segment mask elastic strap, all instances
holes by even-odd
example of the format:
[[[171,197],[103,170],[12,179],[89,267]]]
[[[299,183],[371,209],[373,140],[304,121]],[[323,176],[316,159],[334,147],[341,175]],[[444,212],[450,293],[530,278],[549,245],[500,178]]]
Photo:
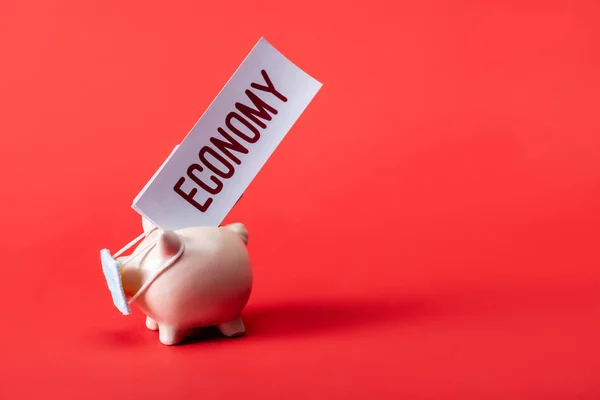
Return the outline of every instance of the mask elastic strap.
[[[172,266],[183,253],[184,249],[184,243],[185,242],[181,241],[181,245],[179,251],[165,263],[165,265],[153,276],[147,281],[142,286],[138,291],[128,302],[129,305],[137,299],[156,279],[161,274],[167,269]],[[153,243],[152,246],[156,244],[157,243]]]
[[[115,258],[115,259],[125,252],[142,239],[146,237],[152,233],[152,232],[158,228],[155,227],[148,232],[144,232],[130,242],[126,245],[120,250],[112,256]]]
[[[146,252],[156,245],[157,241],[157,239],[149,244],[140,251],[137,253],[130,256],[126,261],[121,264],[121,268],[122,267],[138,256]]]

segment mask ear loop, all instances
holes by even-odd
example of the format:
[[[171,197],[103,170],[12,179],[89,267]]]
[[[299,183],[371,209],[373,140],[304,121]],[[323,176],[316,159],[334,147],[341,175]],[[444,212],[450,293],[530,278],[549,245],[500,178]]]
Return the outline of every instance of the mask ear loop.
[[[135,258],[144,253],[148,251],[156,245],[157,241],[156,240],[147,245],[147,246],[137,253],[130,256],[126,261],[121,264],[121,268]]]
[[[175,263],[183,253],[185,246],[183,241],[181,241],[181,245],[177,253],[169,259],[163,267],[153,276],[147,281],[142,286],[138,291],[128,302],[129,305],[135,301],[161,274]],[[152,246],[156,244],[156,242],[152,244]]]
[[[130,242],[126,245],[120,250],[116,253],[114,254],[113,258],[117,258],[134,245],[142,239],[148,236],[158,228],[155,227],[148,232],[144,232]],[[145,250],[147,249],[143,249],[139,254]]]

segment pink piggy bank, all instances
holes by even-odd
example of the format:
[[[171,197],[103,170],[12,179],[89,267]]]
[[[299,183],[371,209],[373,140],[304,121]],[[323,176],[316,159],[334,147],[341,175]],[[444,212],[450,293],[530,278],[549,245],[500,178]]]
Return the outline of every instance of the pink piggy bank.
[[[247,248],[248,234],[246,228],[240,223],[219,227],[194,227],[173,231],[160,231],[143,218],[143,225],[146,236],[133,252],[134,256],[116,258],[116,262],[121,266],[120,270],[122,292],[130,302],[134,301],[146,316],[146,327],[152,330],[158,330],[161,343],[168,345],[178,344],[196,328],[215,326],[227,337],[244,335],[245,328],[240,316],[249,299],[252,288],[252,272]]]

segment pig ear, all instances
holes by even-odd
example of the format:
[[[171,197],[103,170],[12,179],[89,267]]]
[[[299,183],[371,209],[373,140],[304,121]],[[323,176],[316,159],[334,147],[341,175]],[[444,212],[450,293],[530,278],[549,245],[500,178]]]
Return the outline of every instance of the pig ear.
[[[145,233],[150,231],[156,227],[148,220],[144,217],[142,217],[142,222],[143,230]]]
[[[233,231],[239,235],[239,236],[245,244],[248,244],[248,231],[246,227],[241,223],[231,223],[233,224],[225,225],[224,228],[225,228]]]
[[[169,258],[177,254],[183,244],[180,238],[175,232],[171,231],[164,231],[160,233],[157,245],[159,251],[161,255],[166,258]]]

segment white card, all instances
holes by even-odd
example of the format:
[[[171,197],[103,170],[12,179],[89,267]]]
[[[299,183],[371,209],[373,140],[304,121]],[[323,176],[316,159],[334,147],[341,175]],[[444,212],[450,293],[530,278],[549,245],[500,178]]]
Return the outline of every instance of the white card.
[[[172,230],[193,226],[219,226],[223,220],[319,90],[323,85],[297,67],[265,40],[260,40],[182,142],[175,149],[134,200],[132,207],[139,213],[161,229]]]

